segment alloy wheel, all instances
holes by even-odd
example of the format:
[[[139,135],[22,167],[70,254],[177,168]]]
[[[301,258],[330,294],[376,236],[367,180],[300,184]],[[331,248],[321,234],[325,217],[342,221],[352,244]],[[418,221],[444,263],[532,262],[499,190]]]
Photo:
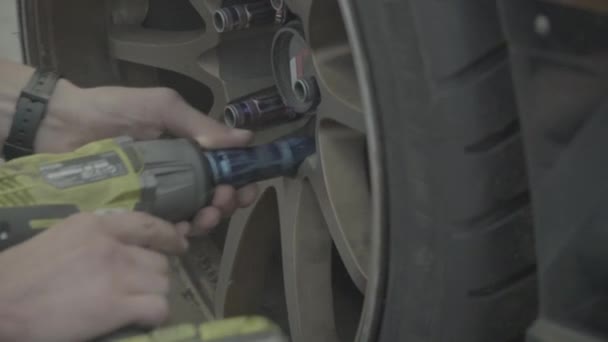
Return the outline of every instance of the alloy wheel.
[[[295,119],[258,129],[255,142],[262,143],[296,132],[307,132],[316,136],[317,154],[307,159],[301,167],[297,177],[274,179],[260,184],[261,193],[254,206],[237,212],[226,224],[227,229],[218,229],[208,237],[193,239],[190,253],[179,261],[176,268],[184,284],[179,294],[194,304],[204,319],[246,314],[261,314],[272,318],[296,341],[349,341],[366,339],[372,326],[381,277],[382,245],[377,209],[381,199],[379,189],[380,165],[375,154],[377,138],[366,105],[363,77],[355,51],[356,37],[346,1],[330,0],[172,0],[109,0],[105,2],[58,1],[22,1],[21,11],[37,19],[23,20],[26,38],[25,55],[31,63],[55,65],[68,77],[85,86],[118,83],[133,86],[168,86],[176,89],[194,106],[219,120],[225,118],[226,106],[265,94],[277,92],[288,106],[297,112]],[[244,16],[235,14],[235,8],[250,11]],[[248,16],[251,20],[238,21]]]

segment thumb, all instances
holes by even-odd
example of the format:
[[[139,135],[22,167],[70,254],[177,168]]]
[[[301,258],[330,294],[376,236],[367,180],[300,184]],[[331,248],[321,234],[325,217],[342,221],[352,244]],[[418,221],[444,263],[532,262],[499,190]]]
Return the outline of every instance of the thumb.
[[[236,147],[247,145],[253,139],[253,135],[251,131],[239,129],[233,129],[200,112],[188,104],[180,96],[170,103],[169,110],[163,111],[162,121],[166,129],[176,136],[194,139],[203,147],[210,149]]]

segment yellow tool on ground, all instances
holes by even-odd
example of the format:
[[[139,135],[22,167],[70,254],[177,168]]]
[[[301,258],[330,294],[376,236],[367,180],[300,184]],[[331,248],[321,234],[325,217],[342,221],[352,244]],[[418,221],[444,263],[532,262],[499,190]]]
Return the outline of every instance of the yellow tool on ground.
[[[157,329],[151,333],[114,339],[112,338],[104,340],[108,342],[287,342],[286,338],[281,331],[280,328],[270,321],[261,317],[254,316],[250,317],[238,317],[204,323],[199,325],[193,324],[183,324]]]

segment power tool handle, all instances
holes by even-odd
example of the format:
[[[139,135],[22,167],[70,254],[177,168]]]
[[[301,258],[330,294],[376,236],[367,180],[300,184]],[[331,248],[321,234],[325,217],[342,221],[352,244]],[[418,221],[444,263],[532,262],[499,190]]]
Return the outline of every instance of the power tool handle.
[[[43,230],[56,221],[66,218],[71,215],[78,213],[79,211],[77,207],[69,205],[45,205],[41,206],[15,207],[0,207],[0,252],[24,241],[32,237]]]

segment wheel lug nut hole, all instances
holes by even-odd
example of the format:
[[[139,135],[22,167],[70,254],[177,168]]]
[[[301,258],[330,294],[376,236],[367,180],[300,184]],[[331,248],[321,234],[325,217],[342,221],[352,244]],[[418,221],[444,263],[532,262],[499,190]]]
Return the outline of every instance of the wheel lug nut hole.
[[[293,86],[293,90],[296,97],[299,101],[304,102],[309,100],[310,98],[310,91],[308,83],[304,80],[300,79],[295,82]]]
[[[304,103],[309,103],[314,102],[313,106],[317,104],[319,100],[319,96],[316,81],[314,77],[305,77],[307,78],[302,78],[293,83],[292,90],[297,101]]]

